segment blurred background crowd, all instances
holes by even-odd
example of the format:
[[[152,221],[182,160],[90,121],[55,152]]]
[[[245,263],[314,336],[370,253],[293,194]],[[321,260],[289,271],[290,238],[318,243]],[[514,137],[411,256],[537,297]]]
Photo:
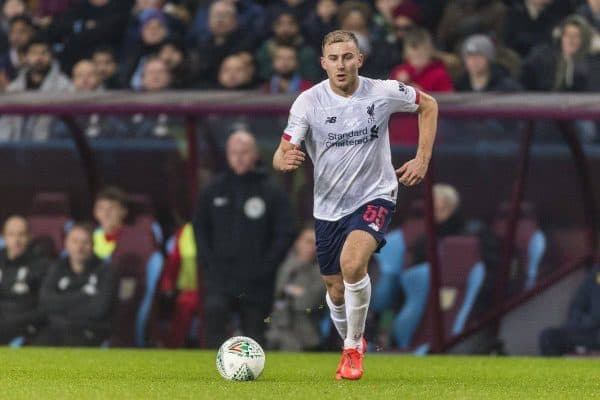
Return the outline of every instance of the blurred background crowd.
[[[594,92],[600,90],[600,2],[596,0],[380,0],[373,1],[299,0],[260,1],[246,0],[203,1],[128,0],[4,0],[0,20],[0,90],[79,91],[89,92],[117,89],[152,92],[168,90],[260,90],[267,93],[298,93],[324,78],[319,62],[321,40],[325,33],[338,28],[353,31],[366,58],[361,74],[368,77],[397,79],[429,92],[480,92],[491,91]],[[168,134],[166,117],[122,119],[91,117],[87,123],[87,135],[163,137]],[[0,140],[43,139],[66,136],[65,126],[48,118],[12,119],[2,118]],[[594,123],[582,120],[579,128],[587,142],[598,141]]]
[[[56,185],[62,173],[77,175],[61,155],[73,151],[55,144],[71,138],[71,127],[61,118],[38,116],[0,116],[0,140],[4,147],[32,143],[48,147],[6,147],[4,162],[14,162],[0,212],[4,219],[0,257],[0,344],[166,347],[217,347],[226,337],[243,332],[274,350],[327,350],[339,347],[324,305],[324,288],[316,266],[310,178],[277,179],[266,166],[286,118],[246,116],[236,119],[208,116],[196,131],[209,132],[198,145],[203,154],[199,167],[200,195],[193,206],[181,206],[181,158],[185,158],[183,118],[165,114],[135,114],[128,117],[92,114],[75,118],[87,138],[118,142],[112,147],[94,146],[107,181],[120,183],[97,191],[89,202],[73,187],[78,176]],[[428,92],[596,92],[600,90],[600,0],[298,0],[264,1],[242,0],[0,0],[0,92],[32,91],[94,94],[116,89],[136,92],[238,90],[264,94],[297,94],[326,77],[319,64],[322,36],[335,28],[354,31],[366,60],[360,74],[371,78],[396,79]],[[497,291],[510,213],[508,172],[520,122],[476,119],[440,123],[439,142],[447,146],[439,159],[441,182],[433,186],[434,217],[440,254],[439,300],[445,340],[450,340],[509,300],[530,292],[547,276],[582,253],[581,217],[575,217],[578,188],[559,173],[575,175],[555,147],[544,148],[532,169],[542,175],[522,204],[516,224],[515,250],[504,292]],[[400,194],[399,212],[382,253],[372,259],[373,296],[367,336],[371,349],[429,352],[435,334],[430,261],[427,250],[424,198],[419,190]],[[600,272],[596,266],[569,289],[567,318],[535,331],[537,352],[550,355],[600,350]],[[410,154],[418,133],[416,117],[400,115],[389,122],[395,160]],[[472,353],[504,352],[497,325],[460,351]],[[598,147],[597,121],[579,120],[573,126],[588,150]],[[556,127],[549,122],[536,123],[536,140],[556,143]],[[138,139],[160,139],[160,148]],[[40,163],[48,172],[30,176]],[[551,195],[539,194],[551,186]],[[93,218],[95,223],[73,222]]]

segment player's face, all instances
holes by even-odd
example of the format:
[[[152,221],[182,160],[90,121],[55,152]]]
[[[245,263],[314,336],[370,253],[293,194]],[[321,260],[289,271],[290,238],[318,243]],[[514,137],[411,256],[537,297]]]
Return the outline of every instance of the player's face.
[[[18,257],[24,253],[29,242],[29,233],[27,224],[22,218],[13,218],[6,223],[3,234],[8,255],[11,259]]]
[[[345,92],[354,87],[358,78],[358,69],[363,65],[363,56],[360,52],[356,44],[352,41],[333,43],[325,46],[321,60],[321,64],[333,86]]]

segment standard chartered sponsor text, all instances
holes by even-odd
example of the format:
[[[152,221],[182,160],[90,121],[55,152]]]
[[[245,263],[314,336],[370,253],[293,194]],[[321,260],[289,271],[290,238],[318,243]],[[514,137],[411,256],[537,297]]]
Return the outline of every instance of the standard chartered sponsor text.
[[[368,128],[366,127],[359,130],[353,130],[348,132],[340,133],[334,133],[332,132],[328,133],[327,141],[325,143],[326,148],[335,147],[340,147],[356,145],[367,143],[373,139],[368,134]]]

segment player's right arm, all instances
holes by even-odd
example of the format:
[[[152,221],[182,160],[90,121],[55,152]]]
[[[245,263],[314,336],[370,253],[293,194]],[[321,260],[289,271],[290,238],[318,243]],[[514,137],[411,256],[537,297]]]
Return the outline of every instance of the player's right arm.
[[[282,172],[288,172],[296,170],[305,161],[305,154],[300,149],[300,144],[304,139],[309,127],[308,119],[306,115],[309,108],[309,102],[305,92],[302,92],[296,99],[291,107],[288,122],[278,147],[273,158],[273,168]]]
[[[300,150],[300,146],[297,144],[292,144],[283,137],[273,157],[273,168],[282,172],[290,172],[295,170],[301,166],[305,159],[305,153]]]

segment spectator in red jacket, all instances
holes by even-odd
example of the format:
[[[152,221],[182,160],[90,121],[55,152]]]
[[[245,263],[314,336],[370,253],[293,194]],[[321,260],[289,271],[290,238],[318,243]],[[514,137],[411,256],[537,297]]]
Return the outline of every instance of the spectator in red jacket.
[[[392,78],[427,92],[450,92],[454,90],[450,76],[444,63],[440,60],[434,57],[434,48],[431,36],[428,31],[422,28],[415,28],[408,33],[404,40],[404,47],[405,63],[394,68],[391,73]],[[392,143],[402,143],[413,144],[418,142],[418,120],[416,115],[397,114],[390,119],[390,139]]]
[[[444,63],[440,60],[434,58],[434,49],[431,37],[427,30],[419,28],[415,28],[406,36],[404,47],[405,63],[394,68],[391,73],[391,78],[425,91],[430,92],[446,92],[453,91],[453,87],[451,79]]]

